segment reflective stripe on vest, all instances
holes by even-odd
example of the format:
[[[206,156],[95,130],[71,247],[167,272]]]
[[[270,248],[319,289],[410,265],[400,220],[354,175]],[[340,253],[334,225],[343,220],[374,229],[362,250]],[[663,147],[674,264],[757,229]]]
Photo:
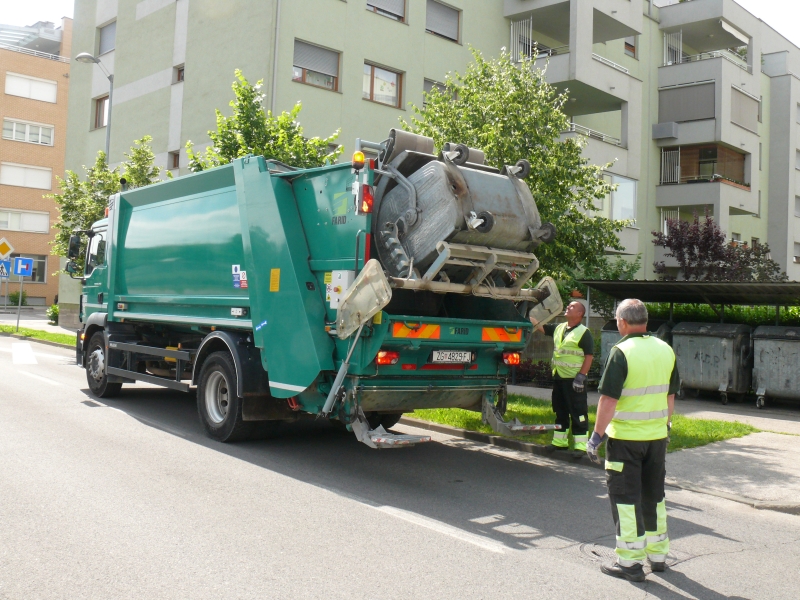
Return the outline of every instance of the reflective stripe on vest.
[[[661,439],[667,437],[668,401],[669,384],[675,364],[675,354],[668,344],[650,335],[628,337],[617,343],[615,347],[622,351],[626,359],[628,369],[621,396],[618,401],[615,414],[607,430],[609,438],[642,441]]]
[[[567,323],[561,323],[556,328],[553,335],[554,345],[554,349],[552,362],[553,374],[557,374],[564,379],[572,379],[579,373],[582,366],[585,355],[579,344],[584,334],[587,329],[584,325],[580,324],[570,331],[566,332],[568,325]]]

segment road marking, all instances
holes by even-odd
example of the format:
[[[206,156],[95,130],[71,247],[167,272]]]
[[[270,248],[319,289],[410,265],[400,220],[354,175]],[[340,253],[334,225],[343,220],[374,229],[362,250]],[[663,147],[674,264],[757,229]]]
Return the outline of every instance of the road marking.
[[[16,365],[37,364],[38,363],[30,343],[26,342],[15,342],[11,344],[12,363]]]
[[[51,358],[63,360],[64,359],[74,358],[74,353],[67,355],[60,355],[45,353],[37,352],[33,352],[34,356],[42,358]],[[6,347],[0,347],[0,352],[11,353],[13,352],[12,348]]]
[[[59,382],[52,379],[34,374],[29,372],[23,371],[17,371],[21,374],[43,382],[53,386],[63,387],[63,384]]]

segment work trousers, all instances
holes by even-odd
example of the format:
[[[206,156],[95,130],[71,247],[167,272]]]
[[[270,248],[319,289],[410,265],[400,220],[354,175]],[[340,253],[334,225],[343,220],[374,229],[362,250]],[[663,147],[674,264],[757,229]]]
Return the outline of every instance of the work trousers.
[[[665,562],[669,549],[665,500],[665,459],[668,440],[664,439],[649,441],[636,441],[609,439],[607,443],[605,463],[609,496],[616,528],[616,546],[617,562],[624,567],[642,563],[647,556],[654,562]]]
[[[554,432],[553,445],[557,447],[568,448],[568,435],[571,428],[575,449],[585,451],[588,438],[588,401],[586,392],[579,393],[572,390],[573,379],[563,379],[555,378],[553,383],[552,402],[552,408],[556,415],[556,424],[561,426],[560,431]]]

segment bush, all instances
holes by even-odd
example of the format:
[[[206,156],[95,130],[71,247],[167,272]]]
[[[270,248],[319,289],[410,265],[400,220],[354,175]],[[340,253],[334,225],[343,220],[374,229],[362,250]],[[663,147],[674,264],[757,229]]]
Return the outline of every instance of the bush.
[[[553,380],[552,375],[552,367],[549,361],[533,361],[529,359],[524,361],[516,367],[516,377],[518,382],[531,382],[536,384],[541,387],[552,387]]]
[[[46,314],[51,324],[57,325],[59,320],[59,308],[58,304],[53,304],[47,309]]]
[[[15,291],[8,294],[8,301],[9,305],[18,306],[19,304],[19,292]],[[22,296],[22,306],[28,306],[27,299],[27,293],[23,289]]]
[[[743,324],[755,327],[762,325],[775,325],[776,319],[776,308],[769,306],[726,306],[724,310],[724,323]],[[675,304],[673,312],[673,322],[677,323],[686,322],[703,322],[718,323],[721,319],[707,304]],[[781,307],[779,324],[785,326],[795,326],[800,325],[800,307]],[[669,319],[669,303],[647,303],[648,314],[651,319]]]

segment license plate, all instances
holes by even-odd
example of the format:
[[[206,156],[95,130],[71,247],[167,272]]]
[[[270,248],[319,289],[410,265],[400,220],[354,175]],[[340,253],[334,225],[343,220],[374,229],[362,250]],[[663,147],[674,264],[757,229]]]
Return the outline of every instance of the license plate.
[[[431,362],[434,363],[470,363],[472,360],[472,351],[433,351]]]

